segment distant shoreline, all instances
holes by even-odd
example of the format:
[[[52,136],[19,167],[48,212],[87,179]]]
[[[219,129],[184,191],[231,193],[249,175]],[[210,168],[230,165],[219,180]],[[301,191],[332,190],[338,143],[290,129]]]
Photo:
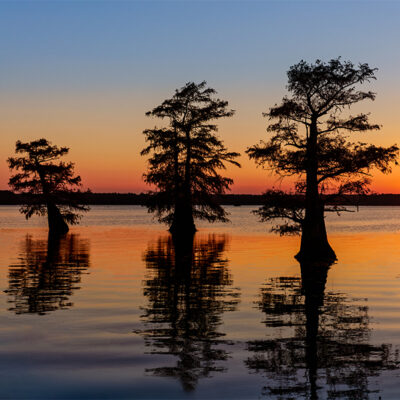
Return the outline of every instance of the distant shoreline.
[[[139,205],[146,206],[150,195],[144,193],[137,194],[133,193],[96,193],[84,192],[79,195],[79,201],[88,205]],[[361,206],[400,206],[400,194],[373,194],[360,198],[353,196],[345,196],[342,200],[335,203],[339,205],[354,204]],[[235,206],[248,205],[253,205],[258,206],[263,204],[263,195],[243,194],[225,194],[218,197],[217,201],[222,205],[231,205]],[[0,190],[0,205],[19,205],[24,203],[24,195],[15,194],[10,191]]]

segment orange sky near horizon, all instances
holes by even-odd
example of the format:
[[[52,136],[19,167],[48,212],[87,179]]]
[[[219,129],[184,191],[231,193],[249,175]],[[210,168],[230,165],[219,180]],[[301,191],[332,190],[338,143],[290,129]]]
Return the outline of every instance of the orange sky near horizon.
[[[82,177],[83,189],[90,189],[95,192],[130,192],[137,193],[149,190],[148,186],[143,182],[142,175],[146,168],[146,158],[140,156],[140,150],[145,146],[143,130],[163,123],[143,114],[171,95],[171,91],[166,90],[161,93],[143,93],[134,97],[126,93],[69,93],[62,96],[58,93],[48,93],[42,97],[26,96],[10,96],[0,103],[0,130],[5,133],[0,151],[0,189],[6,190],[10,172],[7,166],[6,159],[14,154],[15,140],[29,141],[43,137],[60,146],[69,146],[70,152],[65,158],[75,163],[76,172]],[[230,150],[242,153],[239,161],[243,168],[227,167],[226,175],[234,179],[231,193],[261,193],[273,186],[288,190],[291,186],[290,181],[281,180],[259,167],[244,154],[247,147],[257,143],[262,139],[267,139],[266,127],[269,121],[260,114],[284,96],[284,89],[268,95],[245,93],[230,93],[229,88],[221,87],[218,94],[221,98],[228,98],[230,107],[236,110],[236,114],[231,118],[219,121],[219,135]],[[400,99],[380,94],[375,102],[362,102],[354,112],[371,112],[370,118],[372,122],[382,123],[383,127],[381,131],[364,134],[353,134],[351,139],[355,141],[361,140],[383,145],[400,144],[396,117],[390,108],[390,104],[400,104]],[[400,193],[400,166],[394,166],[392,174],[386,175],[379,172],[374,173],[371,190],[381,193]]]
[[[313,64],[317,58],[326,62],[339,56],[356,64],[367,63],[376,70],[376,79],[359,87],[377,93],[375,102],[364,101],[350,111],[353,115],[359,112],[370,113],[371,122],[383,125],[382,132],[352,135],[351,141],[363,141],[385,146],[400,142],[399,124],[397,110],[400,104],[400,53],[396,51],[400,36],[399,23],[400,3],[379,1],[363,2],[290,1],[286,2],[189,1],[147,2],[0,2],[0,25],[2,62],[0,66],[0,129],[2,136],[0,151],[0,190],[7,190],[10,173],[6,161],[14,152],[16,140],[29,141],[44,137],[57,145],[71,148],[67,158],[76,164],[76,173],[82,177],[83,189],[89,188],[95,192],[142,192],[148,190],[141,177],[146,170],[146,160],[139,154],[145,144],[142,130],[156,126],[161,122],[145,117],[145,113],[173,95],[175,89],[190,81],[199,82],[205,80],[237,113],[231,118],[218,122],[220,136],[229,150],[241,153],[242,168],[229,167],[225,175],[234,179],[232,193],[261,193],[273,186],[288,189],[291,183],[278,180],[248,160],[245,149],[267,138],[266,128],[268,121],[261,115],[286,95],[287,70],[302,59]],[[395,166],[391,175],[374,173],[372,191],[386,193],[400,193],[400,167]]]

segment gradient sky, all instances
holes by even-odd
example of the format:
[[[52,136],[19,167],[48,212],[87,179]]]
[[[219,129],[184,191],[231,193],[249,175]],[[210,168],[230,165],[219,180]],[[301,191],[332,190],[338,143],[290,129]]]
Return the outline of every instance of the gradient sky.
[[[340,56],[355,63],[366,62],[378,69],[377,80],[367,87],[377,93],[376,102],[364,102],[359,110],[371,112],[371,121],[384,125],[381,132],[353,137],[381,144],[400,143],[400,48],[400,2],[394,1],[231,1],[115,1],[1,1],[0,6],[0,126],[2,136],[0,150],[0,189],[6,189],[9,176],[6,159],[13,154],[16,140],[28,141],[45,136],[55,144],[70,147],[69,160],[76,162],[76,172],[81,175],[85,187],[97,192],[139,192],[147,189],[141,178],[147,164],[139,154],[144,145],[143,129],[153,127],[158,121],[144,116],[145,112],[157,105],[188,81],[206,81],[218,91],[219,97],[228,100],[237,115],[220,123],[219,134],[229,149],[243,153],[246,148],[266,138],[266,120],[261,114],[285,96],[286,70],[302,59],[312,62],[319,58],[325,61]],[[234,193],[261,193],[269,186],[281,184],[275,178],[258,168],[243,155],[241,159],[243,169],[230,168],[226,174],[235,179]],[[400,167],[396,167],[391,175],[375,174],[373,188],[377,192],[400,193]]]

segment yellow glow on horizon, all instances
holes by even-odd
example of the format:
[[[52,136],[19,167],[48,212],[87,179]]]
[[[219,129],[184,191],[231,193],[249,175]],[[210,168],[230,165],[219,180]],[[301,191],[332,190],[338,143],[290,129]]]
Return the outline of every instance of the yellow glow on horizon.
[[[39,100],[27,97],[12,97],[1,103],[0,128],[4,133],[0,154],[2,161],[0,165],[0,189],[7,190],[10,173],[5,160],[14,154],[15,140],[30,141],[44,136],[57,145],[70,147],[70,153],[65,158],[75,163],[75,170],[82,178],[84,189],[90,188],[93,192],[143,192],[150,189],[141,178],[146,169],[146,159],[139,154],[145,143],[142,131],[147,128],[162,124],[162,122],[145,116],[145,112],[155,106],[164,98],[165,94],[149,94],[140,101],[131,95],[123,93],[115,96],[96,94],[72,95],[61,97],[57,94],[49,95],[47,99]],[[239,161],[242,165],[241,169],[230,165],[223,174],[234,179],[231,193],[261,193],[272,186],[285,190],[290,189],[292,180],[280,180],[248,159],[245,153],[246,148],[267,138],[266,127],[268,122],[260,113],[268,108],[264,104],[273,104],[273,100],[257,98],[241,106],[240,102],[231,101],[230,106],[237,110],[234,117],[219,122],[219,135],[229,150],[242,153]],[[398,126],[394,115],[382,102],[365,104],[365,111],[371,111],[371,121],[383,123],[382,132],[355,135],[354,139],[386,146],[398,142]],[[400,166],[394,166],[392,174],[384,175],[378,172],[374,173],[371,189],[376,192],[393,193],[400,193]]]

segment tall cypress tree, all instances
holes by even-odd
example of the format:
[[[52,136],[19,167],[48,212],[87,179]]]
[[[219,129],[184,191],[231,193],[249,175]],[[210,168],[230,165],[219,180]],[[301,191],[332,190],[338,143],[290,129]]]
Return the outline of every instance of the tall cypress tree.
[[[234,114],[233,110],[228,109],[228,102],[214,97],[216,93],[214,89],[206,87],[206,82],[197,83],[189,82],[183,87],[177,90],[173,96],[145,115],[167,120],[167,125],[161,128],[148,129],[144,131],[148,145],[142,150],[141,155],[151,155],[148,161],[149,165],[148,171],[144,175],[145,182],[156,187],[149,205],[149,212],[155,212],[161,222],[169,224],[171,233],[193,233],[195,229],[194,219],[204,219],[211,222],[227,220],[227,215],[225,211],[218,203],[216,196],[227,191],[234,180],[220,175],[219,170],[225,169],[225,162],[240,166],[235,160],[240,154],[233,152],[228,152],[222,141],[217,136],[217,126],[213,121],[226,117],[230,117]]]
[[[264,221],[277,218],[285,221],[275,228],[280,234],[302,232],[301,248],[297,258],[302,259],[321,259],[334,260],[336,256],[327,239],[324,217],[325,211],[335,211],[339,209],[326,206],[326,196],[335,197],[347,194],[362,194],[368,191],[370,171],[375,168],[385,173],[390,172],[391,164],[396,162],[400,150],[396,145],[385,147],[347,140],[350,134],[379,130],[380,126],[369,122],[368,114],[362,113],[353,116],[347,111],[350,107],[364,100],[375,100],[375,93],[359,89],[360,85],[375,78],[375,70],[366,64],[355,65],[350,62],[343,62],[338,58],[325,63],[319,60],[312,64],[303,61],[291,67],[288,72],[288,89],[291,93],[291,97],[284,97],[282,103],[271,108],[265,115],[272,121],[266,129],[270,135],[269,140],[249,148],[247,152],[252,159],[283,177],[295,176],[299,179],[296,186],[298,197],[289,196],[281,191],[267,191],[266,204],[257,212]]]

